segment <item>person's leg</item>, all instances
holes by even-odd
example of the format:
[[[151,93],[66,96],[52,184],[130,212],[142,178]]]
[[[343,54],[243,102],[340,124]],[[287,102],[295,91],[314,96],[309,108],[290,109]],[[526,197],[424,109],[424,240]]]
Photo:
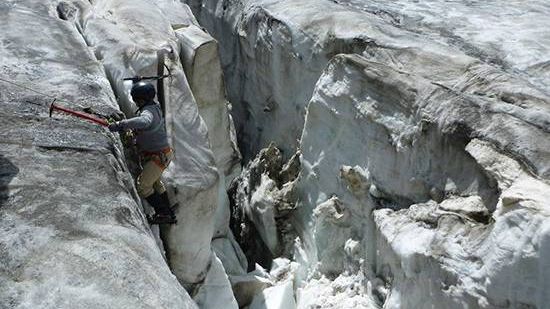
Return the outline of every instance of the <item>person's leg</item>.
[[[168,214],[175,217],[174,210],[174,209],[178,207],[178,203],[176,201],[173,205],[170,201],[169,196],[168,198],[168,193],[162,181],[159,179],[160,180],[156,182],[154,186],[156,195],[158,193],[163,204],[168,205],[169,205],[169,211],[167,211],[167,215]]]
[[[173,158],[173,152],[171,149],[170,151],[166,153],[162,153],[157,156],[153,156],[151,162],[154,162],[161,170],[161,174],[168,166],[172,160]],[[154,191],[161,195],[166,192],[166,189],[163,182],[162,181],[160,175],[156,181],[155,181],[153,185]]]
[[[157,214],[171,214],[169,203],[165,203],[163,197],[154,189],[167,191],[160,180],[163,170],[163,169],[151,159],[144,164],[143,169],[136,182],[138,193],[141,197],[146,199],[150,205],[154,208]]]
[[[155,194],[157,194],[160,196],[162,203],[169,206],[169,212],[167,209],[166,213],[172,215],[170,216],[174,216],[173,210],[172,209],[172,205],[170,202],[167,191],[163,183],[160,178],[154,185]]]
[[[149,160],[144,164],[143,169],[139,176],[137,178],[136,185],[138,193],[142,198],[146,198],[153,194],[155,190],[154,189],[155,184],[159,181],[163,171],[153,160]]]
[[[153,184],[154,191],[157,193],[162,195],[162,194],[166,192],[166,189],[164,184],[160,178]]]
[[[155,192],[159,194],[160,195],[163,202],[168,205],[171,206],[165,186],[160,177],[153,185]],[[158,162],[159,166],[163,166],[164,169],[169,165],[173,158],[173,151],[169,151],[169,152],[161,154],[158,158]],[[173,213],[172,208],[170,207],[171,212],[173,216]]]
[[[155,209],[155,215],[151,218],[148,219],[151,224],[169,223],[169,224],[178,222],[177,221],[168,201],[166,189],[160,178],[167,165],[163,164],[158,156],[151,156],[144,164],[142,173],[138,176],[137,185],[138,193],[147,200],[150,205]]]

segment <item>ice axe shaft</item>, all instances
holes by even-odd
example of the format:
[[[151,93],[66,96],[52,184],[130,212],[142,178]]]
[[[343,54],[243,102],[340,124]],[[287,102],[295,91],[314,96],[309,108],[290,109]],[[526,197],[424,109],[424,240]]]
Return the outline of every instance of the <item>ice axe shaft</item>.
[[[121,80],[127,81],[131,81],[134,83],[144,80],[158,80],[170,77],[172,76],[169,74],[165,75],[151,76],[137,76],[124,78]]]
[[[51,104],[50,106],[49,115],[51,118],[53,111],[58,111],[66,113],[77,117],[80,118],[88,120],[100,125],[107,127],[110,124],[105,120],[86,113],[73,110],[63,107],[56,105],[55,104],[55,99]]]

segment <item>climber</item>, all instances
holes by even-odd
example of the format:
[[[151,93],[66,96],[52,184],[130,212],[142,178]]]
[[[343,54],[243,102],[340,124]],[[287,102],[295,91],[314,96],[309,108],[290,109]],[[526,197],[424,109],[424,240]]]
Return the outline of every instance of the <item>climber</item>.
[[[134,130],[136,134],[136,144],[140,155],[140,159],[143,169],[136,181],[136,185],[139,195],[146,200],[155,210],[155,214],[148,218],[150,224],[173,224],[177,222],[173,211],[171,207],[166,189],[161,180],[162,173],[166,169],[173,157],[173,151],[169,144],[160,105],[154,101],[156,93],[155,89],[153,85],[145,82],[136,82],[131,89],[131,97],[138,107],[137,112],[138,116],[128,119],[112,123],[108,127],[111,132],[117,132],[129,130]]]

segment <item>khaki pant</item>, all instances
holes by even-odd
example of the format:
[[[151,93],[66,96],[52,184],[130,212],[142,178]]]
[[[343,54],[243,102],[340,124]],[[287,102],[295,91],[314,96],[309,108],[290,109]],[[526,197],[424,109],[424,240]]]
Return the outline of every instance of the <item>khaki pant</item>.
[[[159,194],[165,193],[166,189],[161,179],[162,174],[173,158],[173,151],[170,149],[169,151],[156,154],[148,154],[142,155],[141,160],[143,166],[143,170],[137,178],[136,183],[137,190],[140,197],[145,198],[153,194],[155,191]]]

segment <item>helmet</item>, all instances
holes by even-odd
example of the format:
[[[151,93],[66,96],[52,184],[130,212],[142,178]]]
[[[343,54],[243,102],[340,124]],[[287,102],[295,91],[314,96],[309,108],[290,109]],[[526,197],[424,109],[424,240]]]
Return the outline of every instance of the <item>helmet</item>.
[[[138,102],[136,101],[148,101],[153,100],[156,94],[155,88],[152,84],[140,81],[140,82],[133,84],[132,88],[131,89],[131,95],[133,99],[137,104]]]

